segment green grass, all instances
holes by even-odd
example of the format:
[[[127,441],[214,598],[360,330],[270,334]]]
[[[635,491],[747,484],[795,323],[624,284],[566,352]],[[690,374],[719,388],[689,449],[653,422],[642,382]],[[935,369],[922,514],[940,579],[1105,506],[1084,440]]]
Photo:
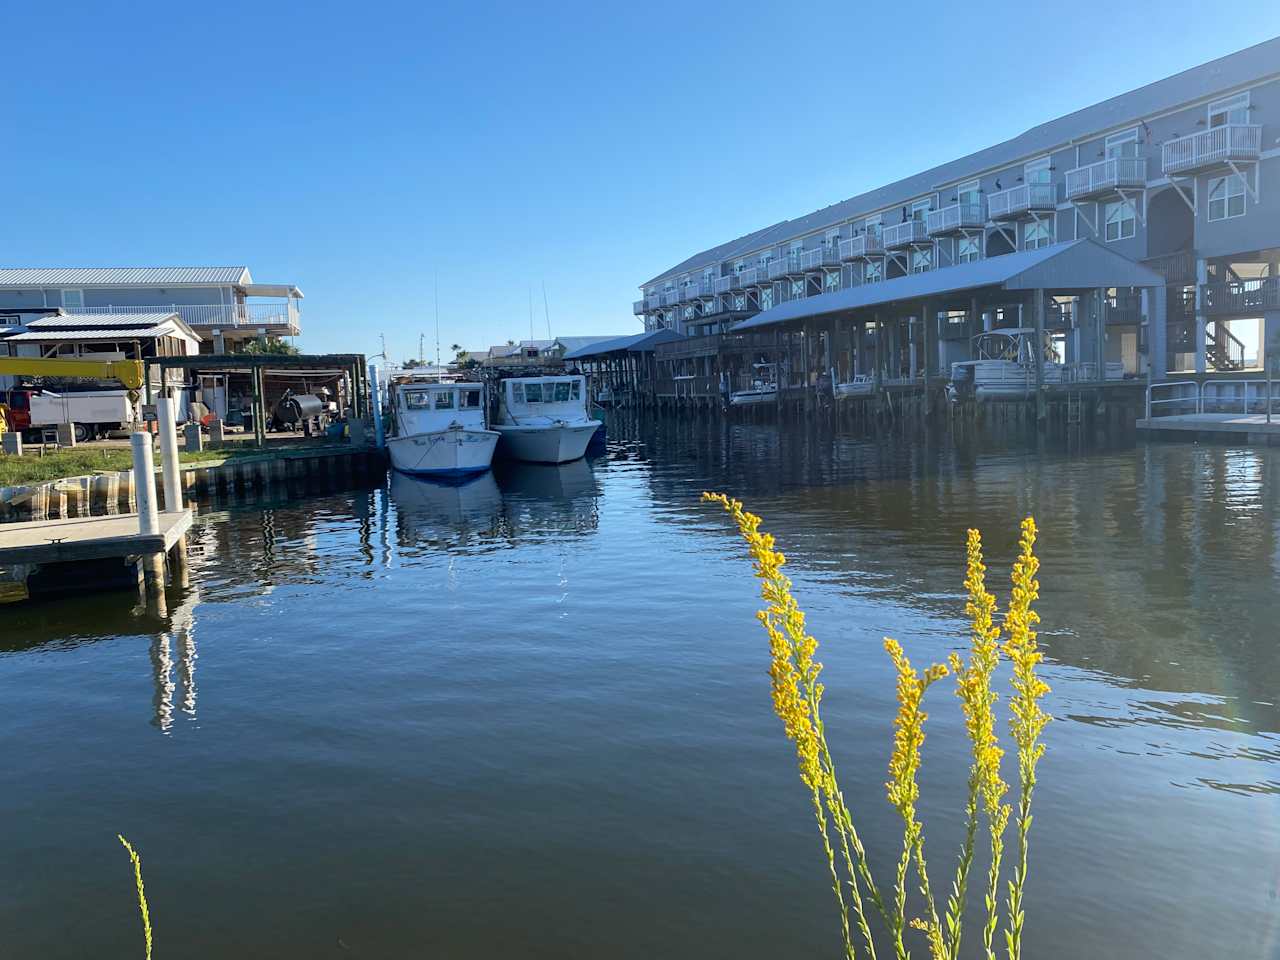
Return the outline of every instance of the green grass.
[[[127,448],[62,449],[41,453],[38,447],[29,449],[20,457],[0,454],[0,486],[12,486],[38,483],[69,477],[88,475],[103,471],[116,472],[132,469],[131,451]],[[180,451],[180,461],[183,465],[257,458],[271,453],[247,445],[244,449],[234,448],[213,449],[189,453]],[[304,448],[289,446],[290,453]],[[159,466],[158,451],[154,459]]]

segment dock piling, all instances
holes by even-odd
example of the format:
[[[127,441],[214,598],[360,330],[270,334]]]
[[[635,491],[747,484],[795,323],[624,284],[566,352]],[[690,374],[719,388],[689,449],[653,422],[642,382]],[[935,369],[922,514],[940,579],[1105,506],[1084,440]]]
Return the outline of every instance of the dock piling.
[[[164,507],[167,512],[176,512],[183,510],[183,499],[179,473],[179,461],[176,426],[176,421],[172,398],[160,397],[156,403],[159,427],[164,493]]]

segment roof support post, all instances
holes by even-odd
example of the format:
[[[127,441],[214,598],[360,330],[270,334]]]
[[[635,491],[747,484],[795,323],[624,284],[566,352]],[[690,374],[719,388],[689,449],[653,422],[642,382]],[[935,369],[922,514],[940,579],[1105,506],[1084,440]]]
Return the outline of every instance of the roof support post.
[[[1038,288],[1032,291],[1035,332],[1035,345],[1033,355],[1036,392],[1036,421],[1043,421],[1047,414],[1044,390],[1044,351],[1043,347],[1045,326],[1045,297],[1043,289]]]
[[[1105,382],[1105,368],[1107,325],[1110,306],[1106,288],[1097,288],[1097,302],[1095,340],[1095,350],[1096,364],[1095,377],[1099,383]]]
[[[1167,373],[1167,288],[1163,286],[1145,288],[1141,289],[1142,311],[1146,326],[1146,350],[1149,379],[1153,381],[1165,380]]]

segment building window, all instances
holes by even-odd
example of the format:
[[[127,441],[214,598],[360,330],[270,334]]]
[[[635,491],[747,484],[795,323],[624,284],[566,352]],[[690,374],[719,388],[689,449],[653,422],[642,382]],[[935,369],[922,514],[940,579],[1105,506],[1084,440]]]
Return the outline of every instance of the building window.
[[[1245,186],[1242,176],[1233,174],[1228,176],[1211,179],[1209,185],[1208,221],[1216,221],[1241,216],[1245,213]]]
[[[1105,141],[1105,159],[1111,159],[1138,156],[1138,132],[1136,128],[1108,136]]]
[[[1222,126],[1229,123],[1234,124],[1243,124],[1248,122],[1249,94],[1243,93],[1233,97],[1211,103],[1208,108],[1208,123],[1210,128]]]
[[[745,268],[745,260],[737,260],[734,266],[734,274],[741,274]]]
[[[790,284],[790,298],[795,299],[803,298],[806,295],[804,279],[793,279]]]
[[[1027,184],[1040,183],[1052,183],[1051,158],[1046,156],[1026,163],[1024,169],[1024,179]]]
[[[966,237],[960,238],[957,242],[957,262],[962,263],[974,262],[980,259],[980,243],[978,237]]]
[[[826,231],[824,239],[825,245],[829,248],[833,248],[837,247],[840,239],[840,230],[837,228]]]
[[[911,250],[910,263],[912,273],[921,273],[926,272],[932,268],[933,256],[933,250],[929,247],[922,247]]]
[[[1023,227],[1023,249],[1037,249],[1049,246],[1053,241],[1053,231],[1050,222],[1046,220],[1038,220],[1025,223]]]
[[[864,263],[863,283],[872,283],[879,282],[883,276],[882,262],[878,260],[869,260]]]
[[[974,180],[960,185],[957,189],[956,202],[962,205],[976,205],[981,202],[980,185],[978,180]]]
[[[832,270],[825,273],[824,284],[825,290],[829,292],[838,291],[841,287],[841,273],[837,271]]]
[[[761,289],[759,300],[761,310],[767,310],[773,306],[774,296],[773,289],[770,285]]]
[[[879,238],[881,231],[882,221],[881,215],[867,220],[865,224],[864,232],[869,236],[875,238]]]
[[[1104,210],[1104,237],[1107,242],[1130,238],[1135,235],[1136,223],[1135,211],[1132,201],[1124,200],[1105,204]]]
[[[911,219],[919,221],[925,221],[928,212],[932,209],[932,199],[925,199],[913,202],[911,206]]]
[[[63,289],[61,292],[61,306],[65,309],[80,309],[84,307],[84,299],[83,290],[79,289]]]

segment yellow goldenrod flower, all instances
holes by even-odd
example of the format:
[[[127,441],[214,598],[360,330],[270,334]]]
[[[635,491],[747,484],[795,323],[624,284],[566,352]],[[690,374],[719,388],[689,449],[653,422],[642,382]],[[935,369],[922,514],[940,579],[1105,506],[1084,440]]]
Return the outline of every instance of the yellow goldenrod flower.
[[[152,930],[150,921],[148,904],[146,898],[141,869],[140,857],[130,843],[123,836],[118,834],[118,838],[129,854],[134,869],[136,888],[143,926],[145,939],[146,960],[151,960],[152,952]]]

